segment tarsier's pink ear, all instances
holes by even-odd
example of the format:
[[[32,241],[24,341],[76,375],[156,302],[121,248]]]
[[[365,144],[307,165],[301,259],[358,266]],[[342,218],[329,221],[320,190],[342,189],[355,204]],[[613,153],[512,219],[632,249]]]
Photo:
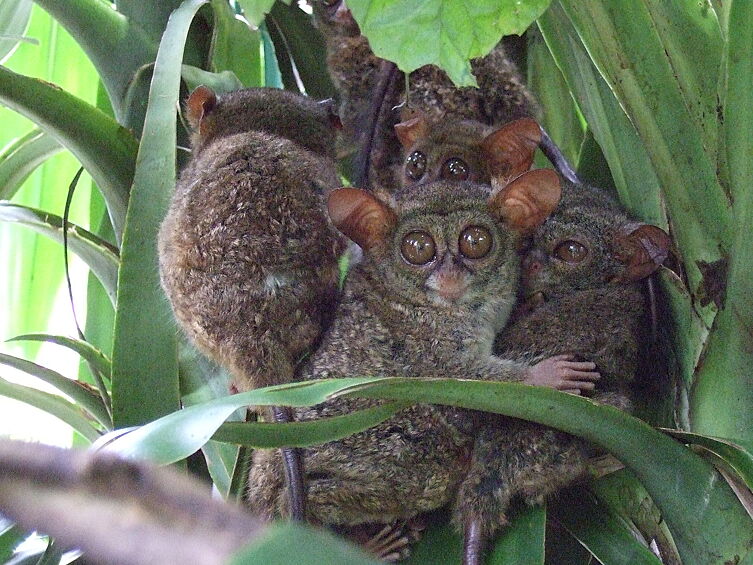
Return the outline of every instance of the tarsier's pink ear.
[[[417,139],[425,135],[428,128],[428,122],[425,114],[419,113],[419,115],[405,121],[395,124],[394,129],[396,134],[403,147],[407,149],[413,146]]]
[[[333,98],[329,98],[320,101],[317,103],[321,106],[327,111],[330,124],[335,129],[340,130],[344,127],[340,118],[336,104]]]
[[[657,270],[668,257],[671,247],[671,240],[668,234],[660,228],[653,225],[635,222],[631,222],[621,227],[617,236],[616,246],[618,250],[617,258],[625,265],[625,271],[616,278],[624,282],[637,281],[649,276]]]
[[[193,90],[189,96],[186,105],[188,122],[194,131],[198,131],[200,127],[202,119],[215,107],[217,101],[215,93],[208,87],[202,85]]]
[[[397,220],[395,213],[385,204],[377,199],[369,192],[355,188],[341,188],[331,192],[328,201],[328,210],[330,218],[339,231],[366,250],[384,241]]]
[[[541,131],[538,123],[529,118],[522,118],[509,123],[488,135],[482,142],[481,146],[491,177],[502,177],[509,181],[529,170],[533,161],[534,154],[541,140]]]
[[[518,232],[528,232],[544,222],[557,206],[561,195],[561,190],[559,176],[551,169],[538,169],[523,173],[510,183],[505,185],[498,183],[488,202],[489,208],[496,218],[503,222]]]

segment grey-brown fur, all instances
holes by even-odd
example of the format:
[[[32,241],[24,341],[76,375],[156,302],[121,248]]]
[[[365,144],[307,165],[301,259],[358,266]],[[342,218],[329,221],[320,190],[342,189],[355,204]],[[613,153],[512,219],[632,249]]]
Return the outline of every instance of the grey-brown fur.
[[[357,241],[365,247],[364,260],[352,270],[334,322],[300,375],[307,380],[334,377],[377,376],[442,377],[452,376],[490,380],[526,380],[529,368],[526,364],[506,361],[491,355],[493,338],[505,321],[516,297],[518,281],[517,233],[497,219],[488,209],[489,188],[471,183],[439,182],[417,187],[407,199],[383,205],[395,211],[396,219],[384,235]],[[332,525],[355,525],[369,522],[390,523],[397,519],[406,519],[448,503],[463,475],[472,439],[451,410],[429,405],[420,405],[404,410],[376,427],[343,439],[304,450],[309,514],[314,521]],[[287,513],[279,471],[280,459],[275,452],[261,450],[254,453],[248,497],[251,508],[269,518]],[[495,235],[495,249],[471,271],[457,254],[458,231],[468,224],[485,226]],[[400,257],[400,242],[405,233],[418,228],[433,232],[438,246],[437,264],[421,269],[413,268]],[[469,289],[458,300],[445,300],[425,285],[453,257],[465,265],[460,270],[469,273]],[[297,421],[343,414],[378,403],[363,399],[339,399],[296,411]],[[372,218],[359,210],[355,216]],[[381,219],[371,226],[381,230]]]
[[[356,23],[339,2],[330,9],[323,6],[321,0],[313,0],[315,23],[324,36],[327,47],[330,74],[339,92],[346,133],[350,132],[353,146],[358,146],[365,141],[358,137],[366,120],[378,117],[368,175],[370,186],[389,193],[399,186],[401,155],[401,148],[393,129],[402,114],[418,111],[437,117],[474,120],[486,125],[500,125],[517,118],[537,115],[537,104],[525,85],[516,66],[505,53],[504,42],[500,42],[487,56],[471,60],[472,73],[477,79],[478,87],[456,87],[444,71],[433,65],[424,66],[410,74],[407,102],[400,110],[393,110],[405,101],[405,82],[400,76],[388,91],[384,100],[374,101],[372,95],[383,77],[381,60],[373,54],[365,37],[361,35]]]
[[[527,297],[542,292],[544,301],[529,308],[523,307],[517,317],[496,339],[494,352],[506,358],[535,360],[542,357],[567,353],[595,362],[601,377],[593,391],[585,391],[596,401],[630,412],[632,405],[631,387],[648,334],[646,318],[647,304],[642,280],[629,280],[628,272],[633,268],[623,262],[629,253],[624,235],[626,227],[637,225],[613,200],[597,189],[566,184],[558,209],[535,231],[532,246],[523,262],[523,295]],[[506,523],[507,508],[512,497],[520,496],[529,504],[538,503],[551,494],[585,475],[589,448],[585,442],[561,432],[532,423],[501,417],[488,420],[476,437],[470,469],[460,488],[455,507],[455,520],[466,528],[475,519],[484,538],[490,536]],[[575,267],[569,266],[555,258],[553,252],[559,242],[575,238],[590,247],[590,257]],[[535,260],[540,267],[531,266]]]
[[[325,211],[326,194],[340,184],[334,161],[334,133],[328,108],[302,96],[275,89],[247,89],[219,96],[216,103],[189,109],[189,119],[194,127],[192,159],[181,175],[159,235],[160,272],[163,285],[181,327],[201,351],[229,370],[239,391],[291,381],[300,358],[317,342],[335,306],[339,255],[344,248],[343,240],[330,225]]]

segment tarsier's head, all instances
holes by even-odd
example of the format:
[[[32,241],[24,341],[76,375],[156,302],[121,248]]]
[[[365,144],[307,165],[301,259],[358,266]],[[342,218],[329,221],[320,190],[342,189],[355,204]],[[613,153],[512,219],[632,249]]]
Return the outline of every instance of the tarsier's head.
[[[422,113],[395,125],[395,132],[404,149],[402,187],[432,182],[440,179],[454,181],[470,181],[489,184],[494,177],[503,184],[529,169],[533,160],[534,153],[541,139],[541,130],[534,120],[527,118],[516,120],[496,129],[476,121],[439,118],[434,118]]]
[[[360,35],[360,31],[359,27],[346,4],[345,0],[311,0],[315,23],[322,33],[353,37]]]
[[[511,300],[515,295],[519,271],[517,247],[520,237],[542,223],[555,207],[560,197],[559,177],[551,170],[541,169],[523,174],[510,184],[493,191],[488,186],[470,182],[463,183],[442,181],[421,185],[401,197],[399,193],[388,202],[379,199],[369,192],[352,188],[344,188],[331,192],[328,205],[334,226],[364,249],[363,269],[398,302],[444,308],[478,308],[496,301]]]
[[[340,122],[331,99],[319,102],[305,96],[288,91],[271,88],[249,88],[216,95],[209,87],[199,86],[191,93],[186,102],[186,117],[192,131],[192,149],[197,153],[213,139],[249,131],[265,131],[291,140],[316,153],[334,157],[334,139]]]
[[[609,284],[627,284],[646,278],[659,268],[667,257],[671,246],[670,238],[661,228],[633,220],[623,211],[615,201],[598,189],[568,183],[563,188],[562,198],[557,209],[533,234],[532,243],[522,262],[523,288],[527,298],[535,300],[546,300],[569,294],[574,291],[599,288]]]

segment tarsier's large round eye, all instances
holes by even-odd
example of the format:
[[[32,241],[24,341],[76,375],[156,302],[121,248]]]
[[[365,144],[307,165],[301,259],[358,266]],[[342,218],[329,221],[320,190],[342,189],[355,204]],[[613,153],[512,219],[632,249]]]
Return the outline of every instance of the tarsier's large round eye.
[[[405,171],[408,177],[413,180],[416,181],[420,180],[425,174],[427,161],[426,156],[421,151],[414,151],[407,157],[405,165]]]
[[[459,248],[460,252],[464,257],[472,259],[479,259],[485,257],[490,251],[492,247],[492,235],[486,228],[478,226],[471,226],[464,229],[461,233],[459,239]]]
[[[566,240],[559,244],[554,250],[554,256],[568,263],[579,263],[585,259],[588,254],[588,249],[582,244],[573,240]]]
[[[434,259],[436,246],[434,241],[429,233],[422,231],[412,231],[404,236],[401,245],[401,253],[405,260],[414,265],[423,265],[429,263]]]
[[[442,166],[440,175],[442,179],[459,181],[468,179],[470,175],[470,170],[466,162],[459,158],[449,158]]]

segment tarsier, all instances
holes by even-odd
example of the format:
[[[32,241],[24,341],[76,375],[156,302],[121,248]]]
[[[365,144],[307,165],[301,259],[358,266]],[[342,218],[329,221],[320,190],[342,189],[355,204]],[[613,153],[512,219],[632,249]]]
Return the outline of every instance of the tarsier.
[[[479,87],[456,87],[443,70],[429,64],[412,72],[408,78],[409,92],[405,93],[406,81],[394,65],[375,56],[343,0],[313,0],[315,23],[324,36],[328,53],[327,61],[330,74],[340,94],[346,132],[350,132],[354,145],[361,148],[361,171],[356,173],[357,182],[389,192],[398,187],[401,149],[393,128],[400,115],[399,107],[405,112],[420,111],[432,116],[474,120],[487,125],[500,125],[515,119],[536,114],[537,104],[526,88],[515,65],[506,54],[503,40],[485,57],[470,60],[472,70]]]
[[[159,235],[160,278],[181,327],[202,352],[230,371],[237,391],[293,381],[298,361],[313,348],[327,326],[335,305],[339,273],[338,260],[346,241],[330,225],[324,211],[328,190],[340,185],[334,158],[335,125],[331,105],[278,89],[247,89],[216,96],[208,87],[198,87],[187,100],[187,118],[193,130],[191,160],[181,175]],[[302,517],[302,486],[295,479],[299,465],[295,451],[286,450],[291,478],[294,515]],[[285,410],[275,409],[274,419],[285,421]]]
[[[533,241],[523,260],[522,291],[526,299],[513,321],[496,339],[494,352],[504,358],[534,361],[560,353],[575,355],[594,362],[602,378],[596,383],[584,383],[572,391],[587,394],[595,401],[628,411],[632,408],[631,384],[635,378],[641,352],[645,352],[648,335],[647,302],[642,282],[666,260],[670,245],[669,236],[660,228],[633,220],[609,197],[599,190],[583,185],[566,184],[557,210],[534,232]],[[507,509],[512,497],[520,497],[529,504],[540,503],[546,496],[585,476],[589,447],[584,441],[550,428],[519,420],[491,417],[476,435],[470,469],[460,487],[455,505],[455,519],[465,532],[465,565],[481,563],[482,547],[506,522]]]
[[[334,190],[329,199],[329,212],[335,226],[364,249],[364,259],[351,270],[335,319],[300,374],[302,379],[362,376],[444,377],[457,374],[472,379],[526,382],[567,389],[576,388],[594,379],[593,364],[556,358],[533,365],[492,356],[492,341],[506,320],[517,295],[519,268],[518,246],[521,236],[542,222],[558,202],[560,188],[559,178],[552,170],[527,171],[511,183],[492,192],[489,186],[468,182],[439,181],[414,187],[409,195],[382,200],[368,192],[355,189]],[[449,408],[419,404],[402,411],[381,424],[348,437],[304,450],[309,517],[317,523],[345,526],[406,520],[450,502],[464,474],[473,435]],[[287,514],[278,453],[259,449],[255,454],[249,482],[249,505],[267,518]],[[296,409],[296,420],[308,420],[339,415],[378,404],[368,399],[337,399],[309,408]]]

